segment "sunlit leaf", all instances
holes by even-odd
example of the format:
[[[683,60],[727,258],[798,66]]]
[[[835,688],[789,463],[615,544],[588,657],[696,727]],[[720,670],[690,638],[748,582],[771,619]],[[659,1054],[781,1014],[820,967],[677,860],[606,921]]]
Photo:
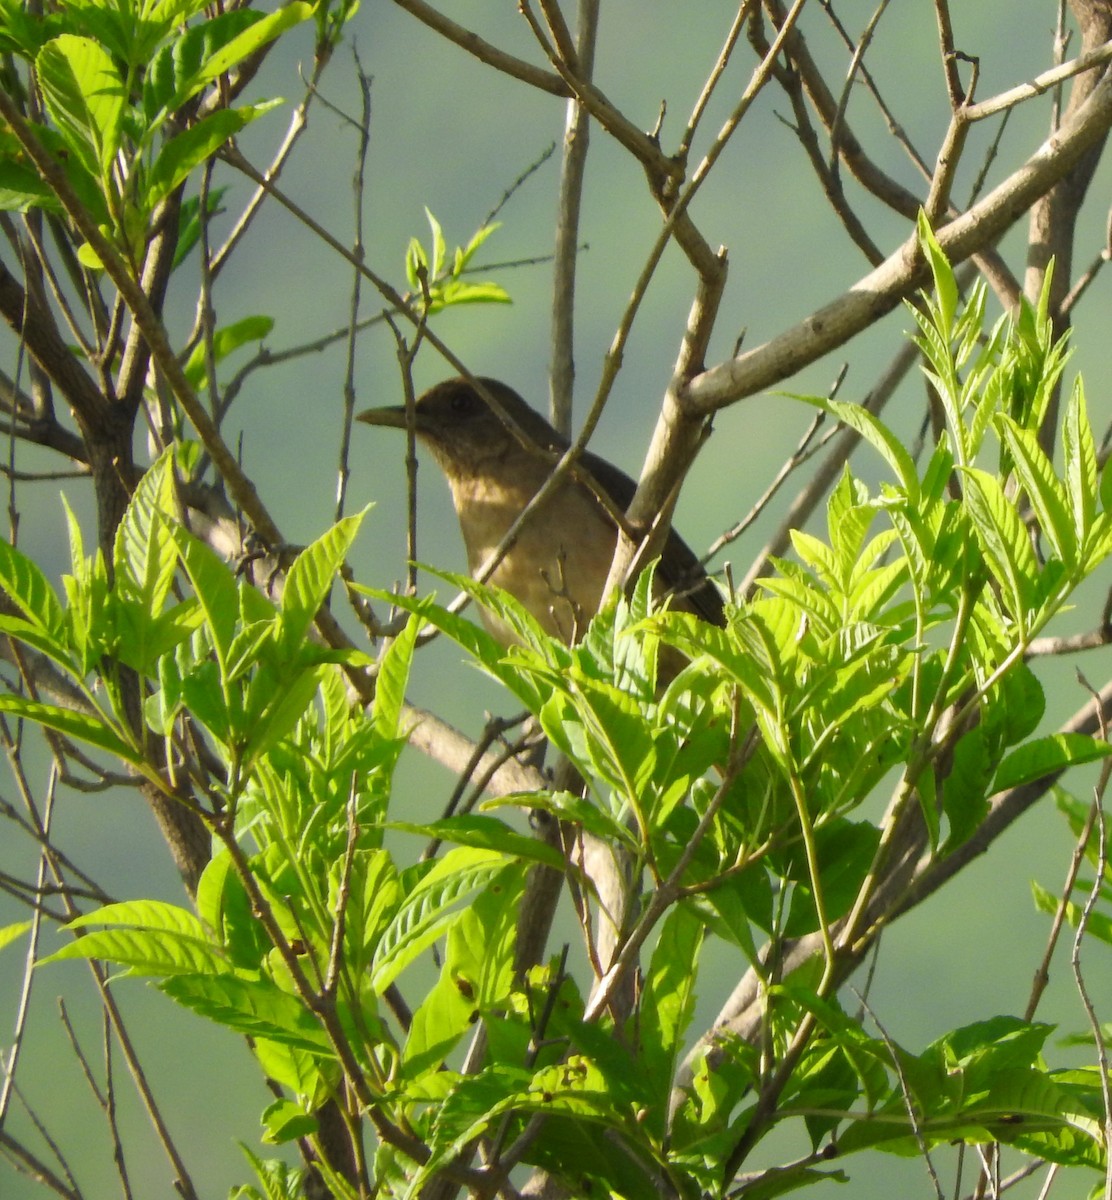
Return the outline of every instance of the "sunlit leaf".
[[[124,84],[109,54],[93,39],[63,33],[45,45],[36,58],[36,72],[48,111],[74,152],[79,155],[89,168],[103,176],[107,175],[118,149],[126,97]]]
[[[992,792],[1000,792],[1055,775],[1070,767],[1101,759],[1112,754],[1112,745],[1084,734],[1067,732],[1048,735],[1023,744],[1010,753],[997,770],[992,786]]]

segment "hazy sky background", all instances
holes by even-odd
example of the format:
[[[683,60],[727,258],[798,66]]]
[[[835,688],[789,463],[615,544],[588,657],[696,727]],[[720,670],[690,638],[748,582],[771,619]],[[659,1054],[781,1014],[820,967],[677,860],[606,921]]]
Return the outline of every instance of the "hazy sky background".
[[[563,132],[564,105],[475,63],[389,3],[365,2],[349,31],[374,85],[364,216],[368,263],[401,288],[407,239],[429,240],[424,205],[439,217],[450,245],[466,242],[513,181]],[[949,902],[904,918],[885,939],[870,1004],[889,1034],[915,1051],[949,1028],[999,1012],[1022,1013],[1047,923],[1032,912],[1028,879],[1056,888],[1066,871],[1070,839],[1046,802],[951,889]],[[753,347],[840,293],[869,270],[824,203],[797,142],[783,123],[788,102],[772,88],[759,100],[693,211],[708,240],[728,246],[732,273],[710,360],[726,357],[740,332]],[[137,1034],[202,1195],[219,1196],[248,1173],[231,1140],[252,1141],[265,1096],[238,1038],[181,1012],[139,981],[116,987]],[[290,542],[308,542],[333,518],[344,365],[336,349],[255,374],[226,429],[243,430],[243,461]],[[596,75],[599,85],[640,127],[651,128],[665,100],[664,147],[678,136],[720,45],[735,6],[711,1],[612,0],[605,4]],[[577,415],[593,396],[605,352],[660,221],[637,165],[595,128],[585,194],[577,314]],[[215,290],[219,324],[264,312],[276,318],[269,348],[282,351],[345,325],[352,271],[281,211],[270,209]],[[784,396],[762,396],[722,413],[682,495],[676,524],[698,550],[747,512],[810,421],[810,412]],[[593,448],[637,474],[674,361],[692,296],[692,274],[680,255],[671,251],[650,291]],[[500,376],[542,408],[547,394],[550,271],[545,265],[489,273],[510,290],[515,304],[447,313],[436,327],[475,372]],[[948,118],[929,0],[903,0],[882,21],[868,63],[908,135],[931,161]],[[133,894],[181,899],[179,886],[136,795],[69,797],[60,816],[85,866]],[[117,1194],[101,1126],[71,1056],[47,1057],[59,1041],[53,998],[80,966],[43,968],[22,1083],[51,1126],[87,1129],[102,1161],[78,1163],[89,1198]],[[385,587],[404,574],[403,442],[386,431],[356,428],[349,510],[375,503],[353,559],[358,578]],[[958,46],[981,59],[980,99],[1049,66],[1054,7],[1048,0],[955,4]],[[351,236],[355,136],[339,117],[318,104],[281,185],[341,240]],[[476,733],[484,710],[511,711],[505,696],[460,662],[456,647],[438,643],[420,656],[411,697]],[[547,255],[552,245],[558,153],[513,196],[481,258],[488,263]],[[832,355],[784,387],[825,392],[845,360],[850,367],[840,396],[860,400],[897,349],[910,318],[899,310],[843,355]],[[1102,276],[1080,310],[1074,364],[1087,374],[1091,417],[1099,435],[1109,417],[1109,278]],[[259,96],[284,96],[292,103],[253,126],[243,145],[263,165],[300,93],[299,64],[312,50],[307,32],[272,57],[258,81]],[[428,462],[420,471],[421,557],[457,570],[465,563],[446,489]],[[357,407],[401,401],[393,341],[381,325],[360,338]],[[922,1164],[874,1156],[851,1163],[855,1197],[931,1194]],[[514,5],[462,0],[444,9],[506,48],[539,59]],[[997,181],[1042,141],[1050,111],[1045,103],[1020,110],[1009,128],[989,183]],[[451,781],[413,753],[403,765],[398,784],[422,816],[438,812]],[[64,525],[54,485],[46,485],[25,517],[26,545],[52,543],[64,570]],[[704,124],[696,152],[705,148],[750,75],[753,54],[742,45]],[[1078,1029],[1083,1016],[1060,955],[1051,993],[1039,1015]],[[358,103],[349,48],[341,48],[321,87],[324,97],[353,113]],[[131,1162],[137,1196],[171,1195],[160,1152],[154,1146]],[[1098,174],[1077,261],[1084,264],[1102,243],[1108,164]],[[887,417],[910,439],[922,415],[923,387],[912,377],[891,404]],[[741,965],[723,954],[719,979],[708,972],[699,989],[703,1023],[716,1011]],[[861,200],[874,239],[890,251],[908,234],[904,222]],[[190,328],[196,263],[185,268],[170,300],[177,336]],[[739,578],[772,527],[781,503],[727,554]],[[1062,717],[1085,701],[1070,668],[1055,671],[1050,711]],[[860,137],[878,148],[879,118],[857,91],[847,112]],[[908,186],[921,187],[903,153],[886,144],[877,157]],[[832,39],[816,35],[812,46],[841,80],[847,55]],[[837,11],[855,33],[872,13],[873,1],[843,0]],[[44,1194],[0,1167],[0,1196],[13,1200]],[[6,1012],[18,965],[11,949],[0,963],[0,1011]],[[416,368],[421,387],[449,373],[428,349]],[[245,180],[225,175],[230,215],[251,192]],[[1086,966],[1106,997],[1112,973],[1091,949]],[[981,160],[971,148],[955,194],[963,199]],[[95,1058],[97,1017],[85,1011],[76,1020]],[[1109,650],[1082,664],[1095,683],[1107,676]],[[1014,270],[1022,272],[1022,229],[1003,246]],[[121,1070],[119,1087],[128,1126],[141,1122]],[[1079,1197],[1093,1180],[1078,1178],[1052,1195]],[[864,451],[853,464],[869,480],[882,475]],[[371,316],[380,305],[365,286],[363,312]],[[972,144],[983,149],[993,130],[976,130]],[[0,923],[20,915],[0,899]],[[81,507],[84,483],[64,490]],[[1092,602],[1076,619],[1091,625]]]

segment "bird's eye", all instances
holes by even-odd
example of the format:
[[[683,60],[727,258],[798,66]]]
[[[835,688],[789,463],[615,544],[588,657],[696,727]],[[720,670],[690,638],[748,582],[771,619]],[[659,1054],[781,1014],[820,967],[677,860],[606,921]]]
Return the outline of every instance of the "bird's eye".
[[[450,407],[453,412],[459,415],[465,415],[473,411],[475,398],[472,393],[465,391],[457,391],[451,396],[450,403]]]

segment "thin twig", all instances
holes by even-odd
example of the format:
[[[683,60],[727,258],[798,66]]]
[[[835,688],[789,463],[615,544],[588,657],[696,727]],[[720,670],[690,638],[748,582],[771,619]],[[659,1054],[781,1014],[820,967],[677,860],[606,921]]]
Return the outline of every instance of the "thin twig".
[[[749,16],[753,6],[748,0],[742,0],[722,46],[717,59],[700,92],[681,138],[676,152],[681,161],[685,161],[689,154],[696,132],[713,94],[727,67],[735,49],[746,20]]]
[[[43,911],[40,903],[36,902],[33,909],[22,980],[10,1048],[4,1068],[4,1078],[0,1088],[0,1127],[3,1126],[10,1102],[30,1010],[30,1003],[35,975],[34,968],[38,955],[42,925]],[[56,767],[51,767],[43,810],[43,834],[45,839],[49,839],[54,807],[58,775]],[[36,895],[41,896],[49,866],[48,842],[44,842],[40,849],[36,885]]]
[[[337,475],[337,493],[333,520],[338,522],[344,513],[350,469],[350,449],[356,397],[355,381],[357,338],[362,281],[361,272],[353,271],[352,278],[346,346],[343,393],[344,401]],[[370,141],[371,101],[371,77],[364,71],[354,44],[352,50],[361,100],[360,119],[356,125],[357,141],[352,187],[353,215],[354,219],[352,253],[361,262],[365,256],[363,220],[366,164]]]
[[[1092,807],[1098,839],[1093,883],[1079,916],[1071,954],[1071,964],[1077,989],[1088,1019],[1097,1051],[1104,1115],[1104,1145],[1112,1145],[1112,1084],[1109,1079],[1109,1055],[1104,1029],[1085,982],[1081,964],[1081,948],[1090,922],[1103,893],[1108,871],[1108,844],[1104,800],[1112,773],[1112,760],[1105,757],[1093,795]],[[1096,709],[1101,741],[1108,742],[1108,728],[1105,711],[1100,695],[1078,672],[1079,677],[1093,698]],[[1105,1172],[1105,1197],[1112,1196],[1112,1157],[1107,1157]]]

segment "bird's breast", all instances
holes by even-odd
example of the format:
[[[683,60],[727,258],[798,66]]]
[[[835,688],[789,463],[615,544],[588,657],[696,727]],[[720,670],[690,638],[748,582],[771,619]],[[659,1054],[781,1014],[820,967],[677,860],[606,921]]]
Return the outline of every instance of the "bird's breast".
[[[528,520],[488,581],[509,592],[524,605],[548,633],[567,641],[577,640],[599,605],[615,549],[616,530],[603,509],[587,489],[572,481],[560,486]],[[451,486],[472,572],[478,574],[538,489],[508,480],[456,480]],[[505,644],[513,639],[508,629],[496,618],[484,613],[482,618],[490,631]]]

